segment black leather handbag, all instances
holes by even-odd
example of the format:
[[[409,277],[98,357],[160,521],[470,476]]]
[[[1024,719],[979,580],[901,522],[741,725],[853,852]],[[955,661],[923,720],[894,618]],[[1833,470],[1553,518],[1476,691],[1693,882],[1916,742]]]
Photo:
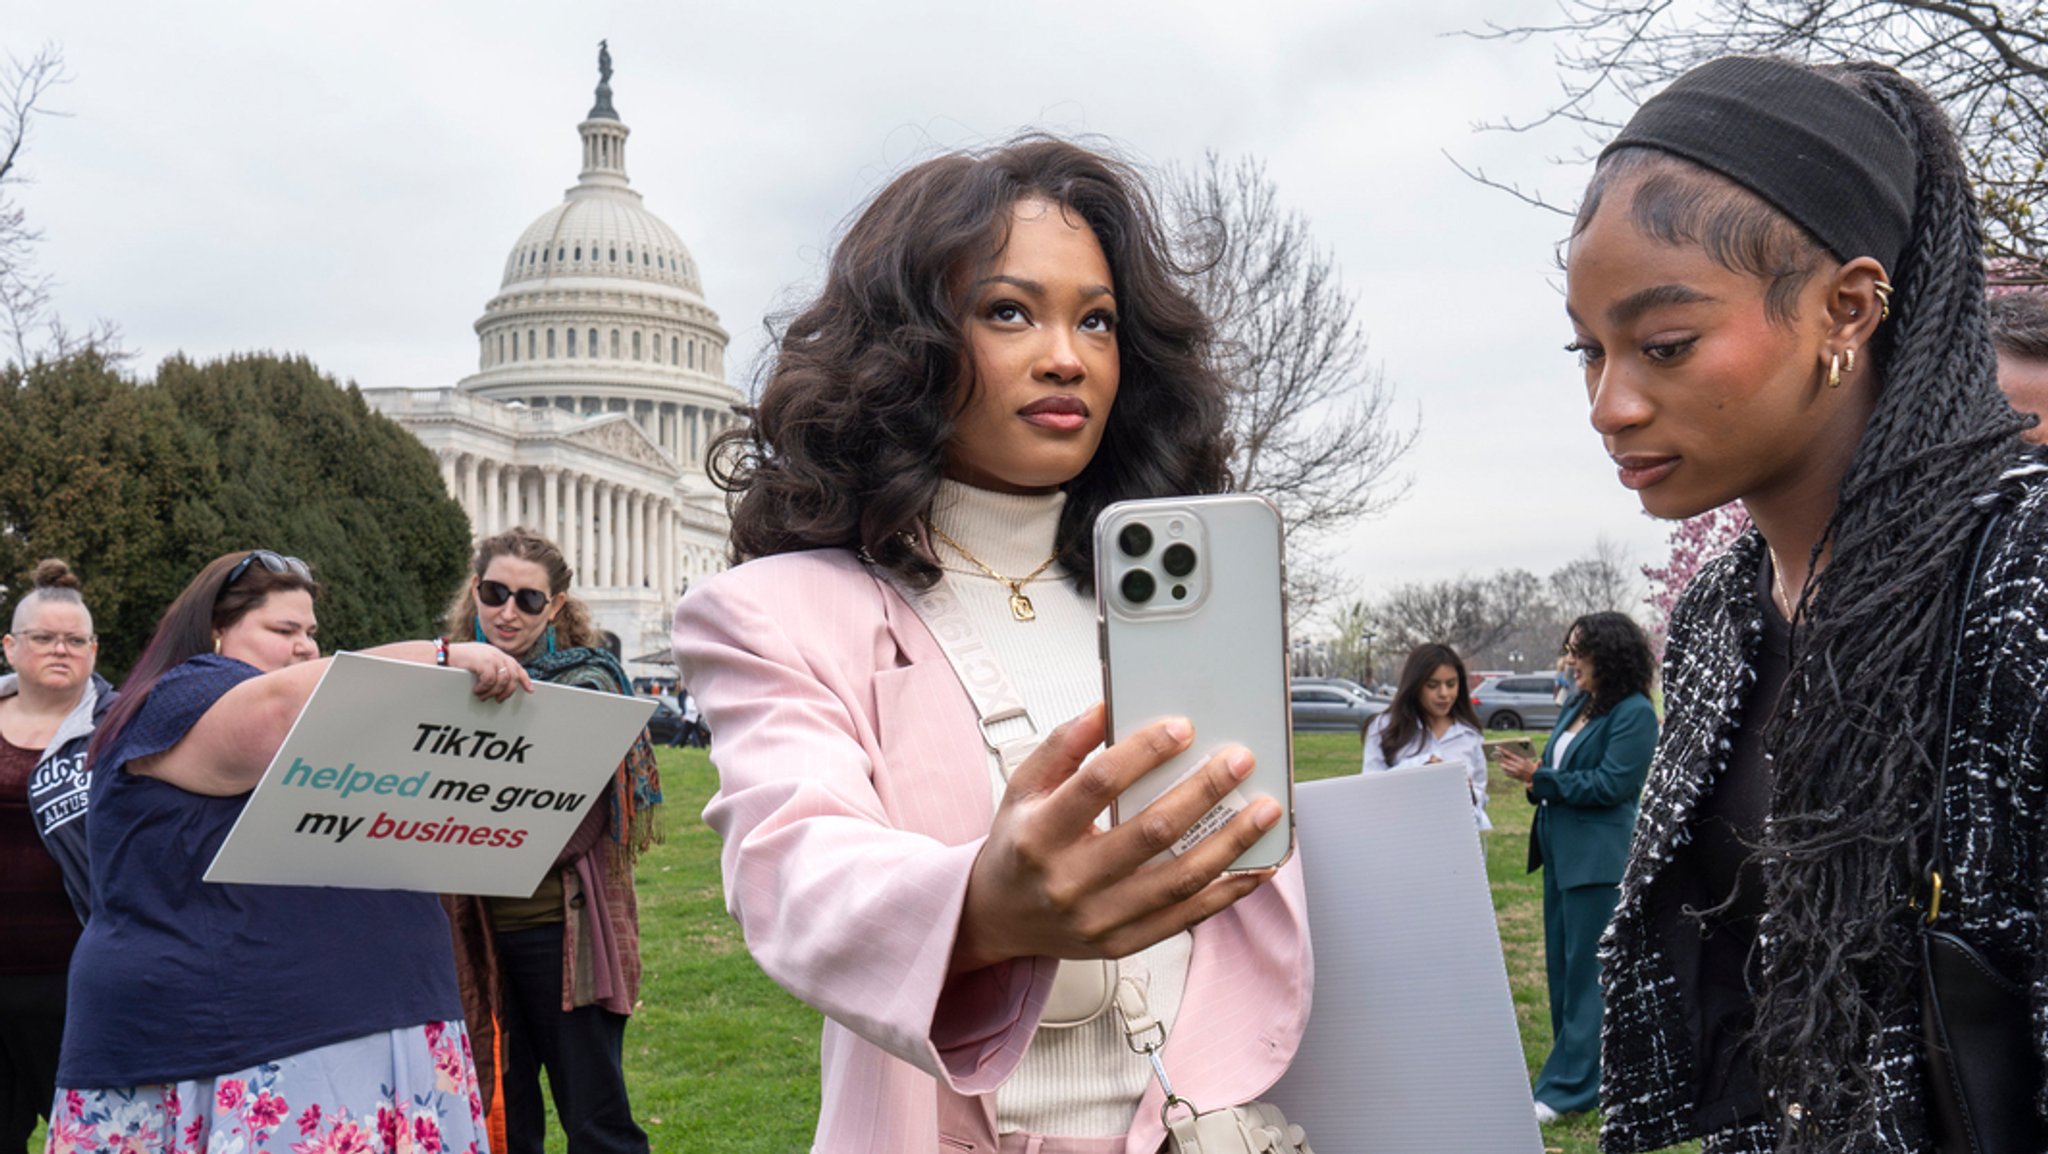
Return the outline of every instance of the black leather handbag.
[[[2034,1105],[2042,1084],[2043,1066],[2034,1044],[2028,987],[2001,974],[1984,955],[1959,936],[1937,928],[1945,866],[1945,790],[1957,684],[1960,679],[1963,629],[1959,618],[1935,783],[1932,850],[1926,876],[1921,940],[1922,970],[1922,1010],[1930,1134],[1940,1154],[2039,1154],[2048,1148],[2048,1131]],[[2001,518],[1994,517],[1979,538],[1963,591],[1966,608],[1987,544]]]

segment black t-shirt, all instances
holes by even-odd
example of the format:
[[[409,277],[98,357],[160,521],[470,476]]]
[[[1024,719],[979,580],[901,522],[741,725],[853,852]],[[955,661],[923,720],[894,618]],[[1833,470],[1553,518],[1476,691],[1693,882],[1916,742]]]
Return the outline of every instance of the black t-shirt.
[[[1699,805],[1692,843],[1687,915],[1700,929],[1696,982],[1698,1107],[1701,1124],[1716,1127],[1761,1117],[1767,1109],[1755,1071],[1751,1035],[1754,1018],[1755,941],[1764,906],[1763,884],[1755,856],[1773,793],[1773,766],[1764,746],[1765,731],[1776,710],[1790,670],[1791,628],[1772,599],[1772,569],[1767,559],[1754,592],[1761,604],[1764,631],[1755,659],[1756,678],[1740,705],[1726,768]]]

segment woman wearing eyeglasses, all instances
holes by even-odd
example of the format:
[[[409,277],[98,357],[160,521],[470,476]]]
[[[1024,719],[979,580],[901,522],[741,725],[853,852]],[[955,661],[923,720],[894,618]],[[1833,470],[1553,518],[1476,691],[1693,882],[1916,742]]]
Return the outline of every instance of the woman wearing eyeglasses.
[[[45,560],[35,568],[31,589],[15,604],[10,631],[0,640],[10,673],[0,677],[0,1150],[22,1149],[53,1094],[64,1016],[66,969],[84,917],[83,830],[86,748],[96,723],[114,701],[111,687],[94,672],[96,649],[92,618],[79,592],[80,582],[61,560]]]
[[[500,1078],[510,1154],[541,1154],[547,1130],[539,1079],[543,1068],[571,1154],[645,1154],[649,1141],[632,1116],[622,1072],[624,1027],[637,997],[640,969],[633,862],[654,836],[652,808],[662,800],[652,747],[643,732],[540,886],[526,898],[450,898],[466,1004],[487,1074],[491,1047],[484,1033],[494,1026],[502,1031]],[[573,573],[557,545],[529,529],[515,528],[479,543],[468,580],[449,611],[450,637],[483,641],[519,661],[534,680],[630,695],[630,680],[591,622],[586,607],[569,593]]]
[[[433,895],[321,887],[210,884],[202,876],[328,665],[315,645],[317,584],[303,561],[260,550],[226,554],[209,563],[173,602],[103,720],[89,750],[91,913],[70,969],[69,1004],[48,1148],[54,1154],[112,1149],[285,1151],[298,1150],[483,1150],[481,1111],[442,910]],[[532,684],[520,665],[490,645],[415,641],[371,649],[376,656],[456,667],[472,673],[478,696],[502,700]]]

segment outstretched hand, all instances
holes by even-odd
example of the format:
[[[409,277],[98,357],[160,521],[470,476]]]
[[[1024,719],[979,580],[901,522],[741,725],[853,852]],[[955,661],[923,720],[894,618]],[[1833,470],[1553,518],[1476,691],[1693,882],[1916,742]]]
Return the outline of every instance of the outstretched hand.
[[[1247,895],[1271,876],[1272,870],[1225,876],[1224,871],[1282,817],[1279,803],[1263,796],[1182,856],[1153,862],[1253,771],[1253,755],[1241,747],[1229,746],[1145,809],[1106,831],[1095,826],[1096,817],[1133,782],[1191,745],[1193,728],[1182,718],[1151,725],[1081,764],[1104,738],[1104,711],[1099,704],[1053,731],[1013,774],[986,841],[972,866],[952,966],[959,974],[1017,957],[1110,958],[1126,956],[1193,926]]]

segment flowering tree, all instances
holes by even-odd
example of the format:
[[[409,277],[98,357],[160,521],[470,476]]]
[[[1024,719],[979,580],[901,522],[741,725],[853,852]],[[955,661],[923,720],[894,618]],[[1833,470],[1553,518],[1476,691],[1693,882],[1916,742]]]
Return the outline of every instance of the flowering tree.
[[[1738,501],[1676,523],[1669,534],[1670,555],[1662,566],[1644,566],[1642,571],[1651,588],[1647,601],[1652,608],[1656,632],[1661,637],[1676,601],[1696,573],[1706,562],[1726,549],[1750,526],[1750,518]]]

